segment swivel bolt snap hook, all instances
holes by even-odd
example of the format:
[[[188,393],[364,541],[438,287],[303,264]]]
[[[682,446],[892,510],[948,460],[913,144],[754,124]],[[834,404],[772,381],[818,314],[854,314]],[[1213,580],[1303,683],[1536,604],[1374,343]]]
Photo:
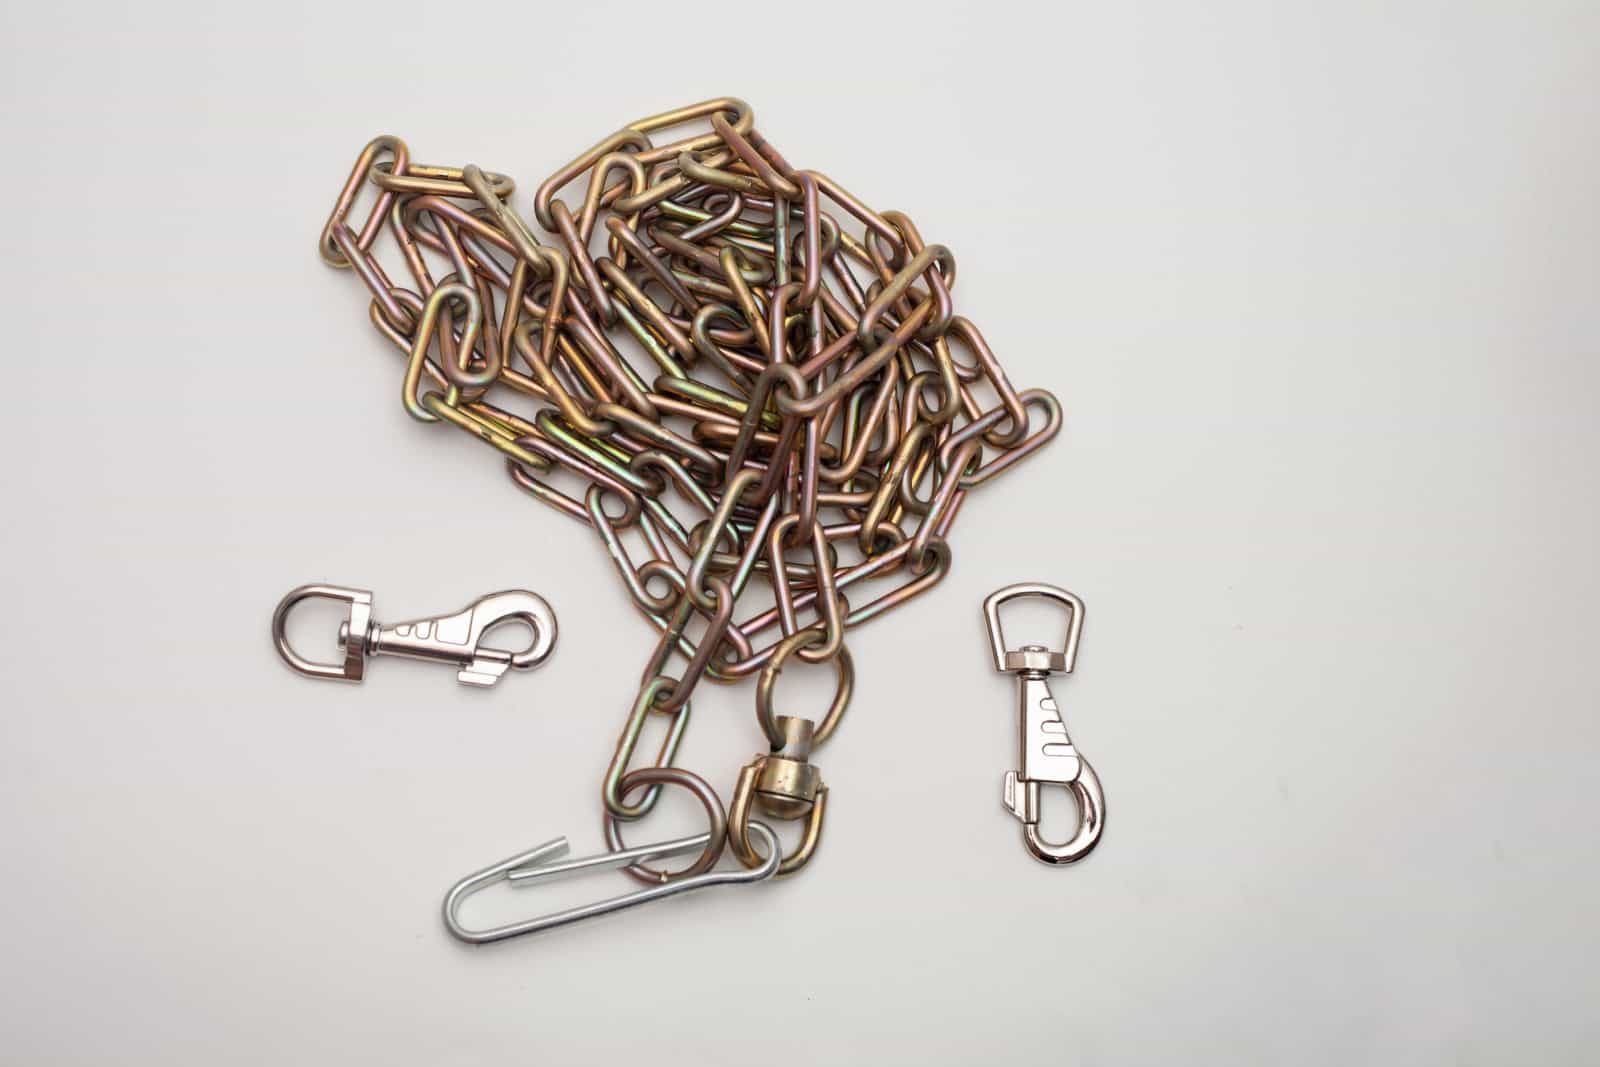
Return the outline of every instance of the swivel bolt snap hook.
[[[1073,593],[1051,586],[1032,582],[1003,587],[984,600],[984,609],[995,670],[1017,675],[1019,700],[1020,770],[1007,771],[1004,782],[1004,805],[1023,825],[1024,843],[1034,857],[1048,864],[1069,864],[1084,858],[1098,844],[1105,822],[1105,802],[1100,782],[1093,768],[1073,746],[1047,682],[1048,675],[1073,671],[1084,617],[1084,604]],[[1001,605],[1026,596],[1052,600],[1068,609],[1067,637],[1062,652],[1051,651],[1040,645],[1028,645],[1016,650],[1007,650],[999,617]],[[1063,844],[1046,841],[1040,834],[1040,787],[1045,784],[1061,785],[1071,791],[1080,813],[1076,832]]]
[[[272,635],[280,656],[293,669],[310,677],[357,682],[363,680],[365,659],[382,653],[457,665],[459,683],[491,687],[510,669],[526,670],[539,666],[552,652],[558,635],[554,612],[544,598],[525,590],[510,590],[487,594],[456,613],[387,625],[373,621],[371,591],[313,583],[292,590],[279,603],[272,617]],[[285,631],[288,614],[298,603],[314,597],[347,603],[349,614],[338,630],[338,643],[344,652],[343,663],[322,663],[303,658],[290,644]],[[518,652],[484,645],[486,632],[501,624],[514,621],[526,624],[533,630],[533,644]]]

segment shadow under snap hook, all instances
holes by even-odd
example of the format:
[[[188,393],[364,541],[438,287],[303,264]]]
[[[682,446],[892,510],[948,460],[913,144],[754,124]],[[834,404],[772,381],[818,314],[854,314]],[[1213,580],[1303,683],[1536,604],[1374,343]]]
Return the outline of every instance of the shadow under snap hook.
[[[541,664],[551,654],[557,639],[556,618],[548,602],[526,590],[510,590],[487,594],[457,613],[387,625],[373,622],[371,591],[313,583],[292,590],[279,603],[272,617],[272,635],[279,654],[292,669],[311,677],[358,682],[363,679],[365,658],[383,653],[458,665],[458,681],[467,685],[492,686],[510,669],[528,670]],[[350,612],[338,631],[338,643],[345,653],[341,664],[319,663],[300,656],[285,636],[287,615],[298,603],[315,597],[347,603]],[[519,652],[484,646],[484,634],[499,624],[516,621],[527,624],[533,631],[533,644]]]
[[[1070,592],[1046,584],[1024,583],[1001,588],[983,601],[995,670],[1018,675],[1021,769],[1005,773],[1004,804],[1023,824],[1025,845],[1036,858],[1049,864],[1069,864],[1084,858],[1098,843],[1105,822],[1105,802],[1100,782],[1092,766],[1073,746],[1046,680],[1050,674],[1072,672],[1084,618],[1084,603]],[[1015,651],[1006,648],[998,611],[1004,603],[1023,597],[1041,597],[1064,605],[1070,614],[1064,650],[1055,653],[1039,645],[1027,645]],[[1070,790],[1080,811],[1077,831],[1063,844],[1045,841],[1039,831],[1040,785],[1057,784]]]

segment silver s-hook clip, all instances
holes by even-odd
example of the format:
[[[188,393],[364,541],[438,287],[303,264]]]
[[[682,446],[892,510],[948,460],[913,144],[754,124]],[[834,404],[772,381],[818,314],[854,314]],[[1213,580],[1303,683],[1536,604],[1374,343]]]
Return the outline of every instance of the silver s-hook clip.
[[[548,602],[525,589],[503,591],[482,596],[460,612],[385,626],[373,621],[371,591],[314,583],[292,590],[279,603],[272,617],[272,635],[279,654],[292,669],[311,677],[358,682],[363,679],[365,658],[383,653],[458,665],[458,681],[467,685],[492,686],[510,669],[528,670],[541,664],[552,652],[557,638],[556,618]],[[342,664],[321,663],[305,659],[294,650],[286,636],[286,619],[293,606],[311,597],[346,602],[350,611],[337,636],[345,657]],[[499,624],[522,621],[533,630],[533,644],[519,652],[484,646],[484,634]]]
[[[1105,821],[1105,804],[1101,785],[1093,768],[1073,746],[1046,680],[1050,674],[1072,672],[1084,618],[1084,604],[1070,592],[1046,584],[1026,583],[1002,587],[983,602],[995,669],[1018,677],[1021,768],[1005,773],[1004,804],[1023,824],[1025,845],[1036,858],[1049,864],[1069,864],[1084,858],[1098,843]],[[1007,650],[999,617],[1001,605],[1022,597],[1042,597],[1066,606],[1069,616],[1065,647],[1059,653],[1038,645],[1027,645],[1017,650]],[[1046,841],[1039,833],[1041,784],[1059,784],[1071,790],[1080,812],[1077,831],[1063,845]]]

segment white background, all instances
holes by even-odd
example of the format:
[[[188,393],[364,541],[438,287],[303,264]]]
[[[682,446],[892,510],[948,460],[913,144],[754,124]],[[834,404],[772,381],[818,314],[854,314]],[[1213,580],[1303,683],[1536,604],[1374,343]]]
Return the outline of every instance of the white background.
[[[25,1063],[919,1062],[1574,1063],[1593,1050],[1596,1020],[1596,642],[1599,16],[1592,4],[792,5],[651,8],[581,5],[58,5],[7,3],[0,18],[5,274],[4,549],[0,1037],[6,1061]],[[723,93],[750,100],[760,128],[798,165],[826,170],[875,207],[903,209],[959,260],[958,307],[982,326],[1015,380],[1061,396],[1067,428],[1048,452],[970,499],[954,531],[955,569],[934,593],[851,637],[861,677],[850,715],[817,760],[832,788],[831,823],[813,868],[787,883],[710,891],[520,942],[473,950],[448,939],[436,916],[442,890],[465,871],[564,832],[584,855],[600,846],[597,786],[651,642],[590,532],[517,493],[481,445],[400,410],[400,357],[370,327],[360,283],[316,258],[316,233],[359,146],[379,131],[406,137],[421,162],[476,163],[517,176],[523,210],[543,176],[622,122]],[[1089,604],[1079,670],[1055,691],[1109,798],[1105,843],[1085,864],[1054,870],[1029,860],[998,796],[1015,747],[1011,684],[988,667],[978,603],[1017,579],[1065,584]],[[313,579],[369,587],[387,619],[446,611],[497,587],[531,586],[560,613],[561,645],[544,670],[471,692],[439,666],[374,660],[361,688],[294,677],[271,652],[267,616],[284,590]],[[700,698],[682,760],[726,789],[759,742],[748,686]],[[481,902],[503,918],[627,888],[618,875]],[[797,710],[824,700],[827,680],[791,670],[779,699]],[[677,797],[634,840],[690,827],[694,809]]]

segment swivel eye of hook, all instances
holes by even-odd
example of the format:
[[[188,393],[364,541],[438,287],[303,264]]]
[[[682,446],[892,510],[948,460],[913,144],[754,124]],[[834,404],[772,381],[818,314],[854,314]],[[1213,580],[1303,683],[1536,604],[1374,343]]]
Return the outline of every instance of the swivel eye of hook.
[[[1045,584],[1025,583],[1001,588],[983,601],[995,669],[1018,677],[1019,711],[1020,769],[1006,772],[1003,804],[1023,825],[1024,841],[1031,854],[1046,864],[1069,864],[1084,858],[1098,843],[1105,821],[1105,803],[1100,781],[1091,764],[1074,748],[1046,680],[1051,673],[1070,673],[1074,667],[1084,616],[1083,602],[1070,592]],[[1016,650],[1007,650],[999,617],[1001,605],[1022,597],[1041,597],[1063,605],[1069,613],[1067,634],[1063,650],[1057,653],[1039,645],[1028,645]],[[1076,831],[1066,842],[1058,844],[1045,840],[1040,833],[1040,787],[1046,783],[1067,787],[1077,803],[1079,818]]]
[[[510,590],[487,594],[456,613],[387,625],[372,620],[372,595],[370,591],[330,585],[311,584],[294,589],[281,600],[273,614],[272,635],[279,654],[291,668],[310,677],[357,682],[363,680],[366,657],[387,654],[454,664],[459,668],[458,681],[467,685],[492,686],[510,669],[524,670],[539,666],[552,653],[558,636],[554,612],[544,598],[525,590]],[[286,638],[287,615],[298,603],[314,597],[347,603],[349,612],[337,635],[344,653],[344,661],[338,664],[311,661],[297,653]],[[487,632],[502,623],[522,621],[533,630],[533,644],[519,652],[486,646],[482,641]]]

